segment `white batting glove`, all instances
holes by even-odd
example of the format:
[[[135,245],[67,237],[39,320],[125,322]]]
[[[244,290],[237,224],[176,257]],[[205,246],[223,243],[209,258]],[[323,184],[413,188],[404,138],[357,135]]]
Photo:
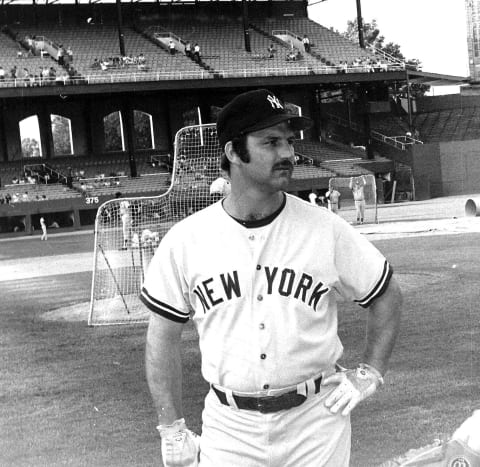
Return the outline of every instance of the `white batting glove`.
[[[372,395],[380,385],[384,382],[381,373],[371,366],[366,364],[360,364],[358,368],[348,370],[344,369],[322,380],[322,385],[338,384],[334,391],[325,399],[325,404],[330,410],[334,414],[343,408],[341,414],[346,417],[359,402]]]
[[[156,427],[159,432],[161,437],[161,450],[164,467],[197,467],[199,454],[200,441],[200,437],[186,427],[184,418],[174,421],[172,425],[160,425]]]
[[[456,440],[461,441],[476,453],[480,454],[480,410],[475,410],[471,416],[465,420],[457,430],[452,434],[452,439]]]

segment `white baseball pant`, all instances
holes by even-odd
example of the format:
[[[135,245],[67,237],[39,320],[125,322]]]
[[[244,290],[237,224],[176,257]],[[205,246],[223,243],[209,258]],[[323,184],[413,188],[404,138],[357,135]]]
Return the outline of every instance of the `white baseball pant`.
[[[200,467],[348,467],[350,458],[351,438],[350,417],[331,413],[324,405],[325,399],[333,388],[329,386],[321,389],[320,393],[311,396],[300,406],[273,413],[263,414],[257,411],[240,410],[221,404],[215,393],[211,389],[206,398],[204,411],[202,415],[203,421],[200,449]]]

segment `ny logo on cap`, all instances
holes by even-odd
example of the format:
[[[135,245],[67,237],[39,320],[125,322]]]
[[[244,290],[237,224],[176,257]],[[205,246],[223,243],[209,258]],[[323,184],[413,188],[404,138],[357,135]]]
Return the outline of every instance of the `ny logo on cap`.
[[[283,109],[283,107],[279,100],[276,96],[272,95],[268,95],[267,98],[267,99],[270,103],[273,109]]]

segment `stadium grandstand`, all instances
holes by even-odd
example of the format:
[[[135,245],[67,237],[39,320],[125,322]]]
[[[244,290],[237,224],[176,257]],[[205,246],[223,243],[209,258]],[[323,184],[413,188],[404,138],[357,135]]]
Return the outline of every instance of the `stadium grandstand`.
[[[441,102],[435,99],[414,100],[408,91],[409,83],[468,83],[467,78],[443,76],[411,69],[402,61],[353,41],[309,18],[307,1],[125,2],[41,1],[16,0],[1,4],[0,61],[0,235],[24,235],[40,231],[39,217],[62,230],[92,228],[99,205],[115,197],[155,196],[166,192],[175,184],[174,176],[175,154],[174,142],[177,131],[190,125],[214,123],[219,109],[237,92],[260,87],[272,88],[296,113],[313,118],[314,127],[300,135],[296,150],[296,165],[290,191],[306,199],[313,189],[320,194],[327,192],[330,178],[372,175],[379,181],[379,203],[404,199],[403,192],[411,199],[449,194],[456,190],[468,190],[474,180],[466,181],[459,187],[455,174],[432,169],[456,149],[446,150],[453,142],[463,142],[462,162],[471,164],[470,142],[478,139],[479,102]]]

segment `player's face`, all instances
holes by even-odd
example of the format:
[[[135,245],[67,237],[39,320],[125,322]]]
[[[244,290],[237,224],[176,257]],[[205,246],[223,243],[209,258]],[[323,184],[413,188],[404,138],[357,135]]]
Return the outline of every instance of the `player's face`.
[[[283,122],[274,126],[265,129],[250,133],[247,138],[247,142],[246,146],[250,156],[250,161],[247,163],[242,163],[240,168],[245,184],[256,188],[262,191],[274,192],[286,189],[293,173],[294,153],[294,148],[293,144],[295,139],[294,133],[286,122]]]

